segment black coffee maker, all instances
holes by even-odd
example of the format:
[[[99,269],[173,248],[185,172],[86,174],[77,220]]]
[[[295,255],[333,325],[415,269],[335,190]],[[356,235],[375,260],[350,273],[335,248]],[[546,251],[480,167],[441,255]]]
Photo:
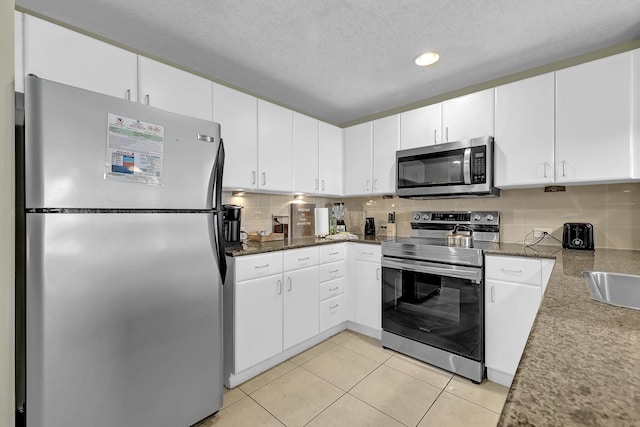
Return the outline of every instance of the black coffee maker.
[[[241,225],[241,212],[242,206],[236,205],[223,205],[223,227],[225,246],[233,246],[242,244],[240,237]]]

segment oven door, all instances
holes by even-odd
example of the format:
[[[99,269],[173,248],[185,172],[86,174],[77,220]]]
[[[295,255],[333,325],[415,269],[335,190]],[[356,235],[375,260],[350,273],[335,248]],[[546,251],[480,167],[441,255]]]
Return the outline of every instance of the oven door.
[[[482,271],[481,267],[467,267],[413,260],[382,257],[383,296],[382,323],[383,330],[477,361],[484,361],[483,337],[483,309],[484,305]]]

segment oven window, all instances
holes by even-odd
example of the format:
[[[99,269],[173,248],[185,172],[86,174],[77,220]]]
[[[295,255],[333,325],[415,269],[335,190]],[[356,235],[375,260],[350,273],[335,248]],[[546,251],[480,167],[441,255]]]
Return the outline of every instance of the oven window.
[[[383,271],[383,306],[382,321],[384,330],[463,356],[478,360],[482,359],[482,287],[469,280],[438,275],[414,272],[385,267]]]
[[[398,161],[398,188],[409,188],[427,186],[434,186],[458,184],[464,184],[464,149],[444,152],[401,158]]]

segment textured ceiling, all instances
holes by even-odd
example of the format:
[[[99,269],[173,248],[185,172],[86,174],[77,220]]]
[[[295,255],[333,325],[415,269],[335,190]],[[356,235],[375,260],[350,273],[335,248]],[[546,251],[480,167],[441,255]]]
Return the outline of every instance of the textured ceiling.
[[[640,0],[481,0],[74,0],[16,0],[16,7],[34,12],[188,69],[329,122],[341,124],[463,88],[631,40],[640,39]],[[413,64],[413,58],[427,49],[441,53],[440,63],[422,69]]]

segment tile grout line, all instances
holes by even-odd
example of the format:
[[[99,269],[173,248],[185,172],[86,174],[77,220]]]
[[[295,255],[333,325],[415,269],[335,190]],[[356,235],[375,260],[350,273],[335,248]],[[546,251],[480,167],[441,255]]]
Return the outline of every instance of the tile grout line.
[[[437,396],[422,416],[416,425],[417,426],[422,422],[424,418],[429,412],[433,407],[443,393],[444,393],[447,386],[451,380],[451,378],[447,383],[443,389],[441,389]]]
[[[387,413],[365,401],[350,393],[351,391],[367,378],[381,367],[382,367],[384,363],[379,363],[379,366],[377,367],[359,381],[345,393],[350,396],[365,404],[370,407],[379,412],[406,426],[406,424]]]

